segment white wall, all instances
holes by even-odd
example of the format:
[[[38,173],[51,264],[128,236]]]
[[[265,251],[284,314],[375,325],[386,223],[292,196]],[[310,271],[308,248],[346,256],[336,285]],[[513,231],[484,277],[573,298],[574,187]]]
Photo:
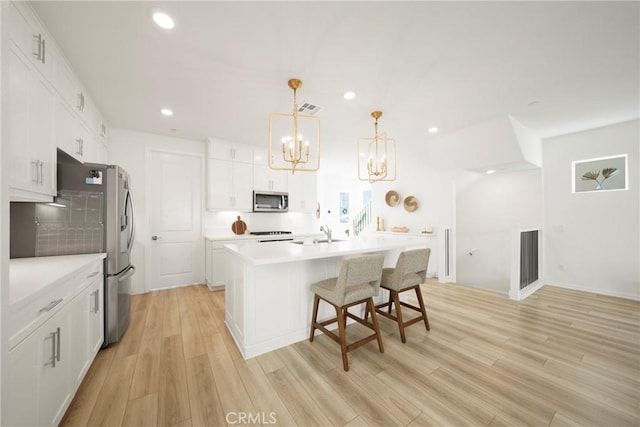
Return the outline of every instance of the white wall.
[[[544,169],[545,261],[545,272],[547,283],[589,291],[632,298],[640,299],[640,227],[639,172],[640,122],[637,120],[544,140]],[[623,191],[590,192],[573,194],[571,190],[571,161],[628,153],[629,190]]]
[[[206,146],[205,142],[163,136],[122,129],[111,129],[108,146],[109,162],[123,167],[131,175],[131,190],[135,201],[136,213],[136,233],[134,246],[132,252],[132,263],[137,267],[136,273],[132,278],[132,293],[144,292],[146,282],[145,265],[146,257],[149,247],[152,243],[148,217],[146,187],[147,152],[149,148],[178,152],[201,154],[206,157]],[[204,252],[203,254],[203,262],[198,273],[204,283]],[[201,206],[205,206],[204,199]]]
[[[456,282],[468,286],[484,288],[507,295],[510,287],[511,262],[510,247],[511,232],[518,228],[540,228],[543,222],[542,189],[542,172],[538,169],[533,170],[501,173],[490,175],[467,172],[461,174],[458,179],[459,184],[456,199],[457,246],[456,255]]]

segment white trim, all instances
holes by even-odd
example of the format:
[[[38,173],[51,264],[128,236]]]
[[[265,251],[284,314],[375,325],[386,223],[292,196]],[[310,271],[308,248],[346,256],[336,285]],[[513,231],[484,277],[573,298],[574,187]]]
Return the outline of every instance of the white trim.
[[[575,284],[566,283],[560,282],[546,281],[545,285],[586,292],[602,295],[640,301],[640,294],[630,294],[622,292],[612,291],[608,289],[598,288],[599,289],[589,288]]]

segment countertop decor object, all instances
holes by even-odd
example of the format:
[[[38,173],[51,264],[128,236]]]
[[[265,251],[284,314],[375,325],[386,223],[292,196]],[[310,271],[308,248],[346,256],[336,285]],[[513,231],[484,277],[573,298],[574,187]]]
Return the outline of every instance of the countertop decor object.
[[[407,233],[409,230],[409,228],[405,226],[395,226],[391,228],[392,233],[393,232],[398,232]]]
[[[393,207],[398,205],[400,201],[400,195],[396,192],[397,191],[391,190],[386,193],[385,197],[385,201],[388,206]]]
[[[414,212],[418,208],[418,204],[417,199],[413,196],[409,196],[404,199],[404,207],[406,211],[410,212]]]
[[[242,221],[240,216],[237,216],[237,220],[233,223],[231,228],[234,233],[234,234],[239,235],[245,234],[245,233],[247,229],[246,222]]]

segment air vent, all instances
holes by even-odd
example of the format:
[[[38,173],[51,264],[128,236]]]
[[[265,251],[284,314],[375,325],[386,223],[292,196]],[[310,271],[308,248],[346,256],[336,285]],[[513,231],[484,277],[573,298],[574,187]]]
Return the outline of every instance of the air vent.
[[[306,102],[299,106],[298,111],[298,112],[310,115],[314,115],[318,113],[323,107],[313,104]]]

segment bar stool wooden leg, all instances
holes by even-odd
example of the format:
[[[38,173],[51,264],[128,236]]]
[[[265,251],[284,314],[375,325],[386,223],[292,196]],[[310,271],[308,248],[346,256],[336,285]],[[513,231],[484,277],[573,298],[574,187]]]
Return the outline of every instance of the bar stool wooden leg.
[[[392,290],[390,292],[393,297],[393,300],[396,307],[396,313],[397,323],[399,327],[399,330],[402,343],[406,343],[405,330],[405,326],[402,319],[402,315],[401,306],[399,298],[399,292]]]
[[[367,305],[371,314],[373,326],[376,336],[380,352],[384,354],[384,348],[377,318],[375,311],[375,305],[372,298],[370,298]]]
[[[346,334],[345,327],[346,329],[346,323],[345,308],[335,306],[336,310],[337,318],[339,333],[339,340],[341,348],[343,364],[343,369],[348,372],[348,359],[347,355]]]
[[[388,306],[388,314],[391,314],[392,308],[392,291],[389,291]]]
[[[312,315],[311,328],[310,337],[310,341],[313,342],[316,327],[317,317],[319,302],[319,298],[317,294],[314,294],[314,302]]]
[[[427,331],[430,331],[430,326],[428,320],[424,303],[420,288],[419,284],[415,289],[419,305],[424,320],[425,326]]]

